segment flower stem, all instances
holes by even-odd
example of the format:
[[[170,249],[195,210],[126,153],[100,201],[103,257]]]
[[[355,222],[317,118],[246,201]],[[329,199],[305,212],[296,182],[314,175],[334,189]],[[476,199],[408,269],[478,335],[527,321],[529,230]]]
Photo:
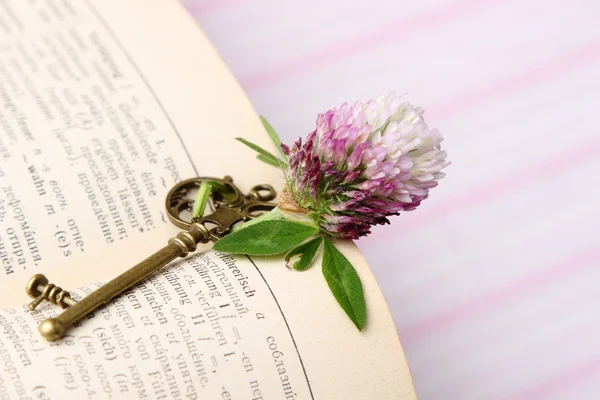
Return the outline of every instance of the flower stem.
[[[208,181],[203,181],[200,186],[193,206],[192,214],[192,218],[202,217],[204,213],[208,199],[212,191],[212,183]]]

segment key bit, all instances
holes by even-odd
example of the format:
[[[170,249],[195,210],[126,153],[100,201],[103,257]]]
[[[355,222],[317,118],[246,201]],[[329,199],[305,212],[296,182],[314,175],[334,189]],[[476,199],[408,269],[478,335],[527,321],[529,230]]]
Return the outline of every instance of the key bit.
[[[26,287],[26,291],[29,296],[34,299],[28,306],[29,310],[33,311],[39,304],[45,300],[49,301],[60,306],[64,309],[71,306],[75,305],[76,301],[72,299],[69,292],[49,282],[45,275],[41,274],[35,274],[29,281]]]

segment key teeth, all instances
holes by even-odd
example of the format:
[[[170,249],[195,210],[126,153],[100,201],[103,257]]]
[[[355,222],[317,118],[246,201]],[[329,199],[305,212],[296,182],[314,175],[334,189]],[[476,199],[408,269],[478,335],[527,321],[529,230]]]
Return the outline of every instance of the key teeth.
[[[49,280],[42,274],[36,274],[29,280],[26,290],[29,296],[35,299],[27,306],[32,312],[44,300],[46,300],[65,309],[69,307],[70,300],[72,300],[69,292],[49,282]]]
[[[45,275],[41,274],[36,274],[31,277],[26,287],[26,291],[30,298],[37,298],[42,295],[42,291],[38,287],[44,287],[49,284],[49,280]]]

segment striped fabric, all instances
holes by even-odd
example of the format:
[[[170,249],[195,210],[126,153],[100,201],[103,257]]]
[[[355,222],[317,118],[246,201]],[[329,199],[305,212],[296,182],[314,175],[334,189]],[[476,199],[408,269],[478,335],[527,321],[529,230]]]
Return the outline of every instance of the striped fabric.
[[[268,117],[287,142],[312,131],[316,114],[338,104],[396,90],[427,109],[426,118],[446,135],[445,146],[453,163],[446,171],[448,175],[416,212],[404,214],[359,242],[388,300],[410,364],[420,398],[445,400],[542,399],[600,399],[600,22],[600,3],[596,0],[420,0],[304,0],[299,2],[255,0],[188,0],[184,2],[241,83],[259,112]]]

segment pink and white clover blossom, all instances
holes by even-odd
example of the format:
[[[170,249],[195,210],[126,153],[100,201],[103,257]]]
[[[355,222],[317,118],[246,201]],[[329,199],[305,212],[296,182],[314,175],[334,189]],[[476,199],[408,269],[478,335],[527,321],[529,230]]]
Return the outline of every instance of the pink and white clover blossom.
[[[285,172],[288,188],[300,208],[306,210],[316,221],[323,233],[331,236],[349,239],[356,239],[369,233],[372,225],[389,224],[387,217],[417,208],[428,195],[430,189],[438,185],[438,181],[446,175],[441,171],[449,165],[445,151],[441,150],[442,137],[438,130],[429,128],[423,118],[423,109],[414,106],[393,93],[364,102],[357,102],[353,105],[344,104],[317,117],[316,128],[303,142],[300,138],[291,148],[282,144],[283,152],[289,156],[289,165]]]

